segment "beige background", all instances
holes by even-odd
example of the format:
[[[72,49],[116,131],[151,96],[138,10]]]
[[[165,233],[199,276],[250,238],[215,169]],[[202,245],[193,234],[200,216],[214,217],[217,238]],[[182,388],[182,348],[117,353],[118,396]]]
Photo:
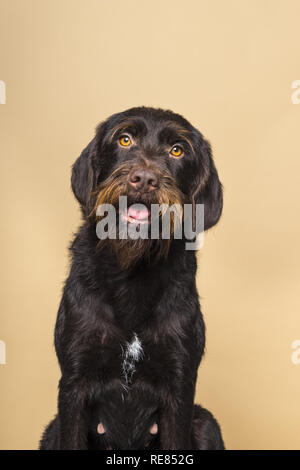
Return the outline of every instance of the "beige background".
[[[184,115],[208,137],[213,145],[216,163],[225,188],[225,204],[222,222],[206,236],[204,248],[199,254],[200,267],[198,281],[207,328],[207,352],[199,372],[197,399],[214,412],[222,426],[226,446],[231,449],[279,449],[300,448],[300,366],[292,363],[292,342],[300,337],[299,297],[300,189],[300,106],[292,103],[292,82],[300,78],[300,1],[286,0],[185,0],[127,0],[0,0],[0,77],[7,85],[7,104],[0,105],[1,195],[1,310],[0,339],[6,342],[7,364],[0,366],[0,447],[4,449],[36,448],[43,428],[55,411],[59,372],[53,346],[53,330],[63,282],[67,272],[67,245],[79,222],[79,210],[70,190],[70,166],[93,135],[96,124],[112,113],[140,104],[170,108]]]

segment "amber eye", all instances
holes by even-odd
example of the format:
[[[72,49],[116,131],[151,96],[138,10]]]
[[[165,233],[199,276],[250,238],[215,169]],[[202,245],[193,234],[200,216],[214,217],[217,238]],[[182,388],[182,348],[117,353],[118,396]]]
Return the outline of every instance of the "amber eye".
[[[124,135],[119,138],[119,143],[123,146],[125,147],[130,145],[131,144],[131,140],[129,136],[128,135]]]
[[[183,152],[183,150],[180,146],[176,145],[171,149],[170,153],[173,157],[177,157],[177,158],[182,156]]]

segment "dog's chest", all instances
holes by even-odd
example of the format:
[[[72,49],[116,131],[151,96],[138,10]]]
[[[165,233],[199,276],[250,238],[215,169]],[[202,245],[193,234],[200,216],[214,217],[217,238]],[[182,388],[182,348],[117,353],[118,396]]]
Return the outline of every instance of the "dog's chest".
[[[125,347],[122,347],[122,362],[121,364],[122,372],[126,385],[129,385],[131,382],[134,374],[136,370],[137,364],[142,361],[143,355],[143,350],[142,343],[139,337],[134,332],[131,342],[126,343]]]
[[[137,331],[143,323],[153,316],[161,300],[162,295],[164,291],[164,284],[160,279],[160,275],[156,273],[156,275],[145,272],[138,276],[130,277],[123,279],[117,283],[113,283],[110,287],[109,302],[118,325],[122,331],[131,332]]]

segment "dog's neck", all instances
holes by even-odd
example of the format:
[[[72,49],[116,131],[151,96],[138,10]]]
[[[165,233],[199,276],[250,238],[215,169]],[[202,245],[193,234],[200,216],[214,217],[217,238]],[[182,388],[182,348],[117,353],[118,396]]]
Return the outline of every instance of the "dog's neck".
[[[175,240],[171,242],[167,258],[151,260],[151,257],[146,259],[141,258],[135,264],[123,269],[120,265],[113,250],[103,246],[99,248],[97,237],[93,228],[85,223],[79,231],[71,247],[74,268],[81,282],[93,293],[105,292],[104,300],[110,306],[118,324],[125,331],[135,331],[137,325],[142,324],[152,315],[163,292],[167,292],[170,286],[183,277],[194,279],[196,270],[196,258],[194,252],[186,251],[183,240]]]

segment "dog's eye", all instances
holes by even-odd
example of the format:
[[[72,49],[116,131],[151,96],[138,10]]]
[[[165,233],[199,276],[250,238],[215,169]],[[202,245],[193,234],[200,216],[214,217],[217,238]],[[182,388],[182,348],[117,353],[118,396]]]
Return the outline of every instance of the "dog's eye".
[[[170,153],[172,156],[178,158],[182,156],[183,154],[183,150],[180,146],[176,145],[171,149]]]
[[[130,145],[131,144],[131,140],[129,136],[128,135],[124,135],[119,138],[119,142],[121,145],[122,146],[126,147]]]

